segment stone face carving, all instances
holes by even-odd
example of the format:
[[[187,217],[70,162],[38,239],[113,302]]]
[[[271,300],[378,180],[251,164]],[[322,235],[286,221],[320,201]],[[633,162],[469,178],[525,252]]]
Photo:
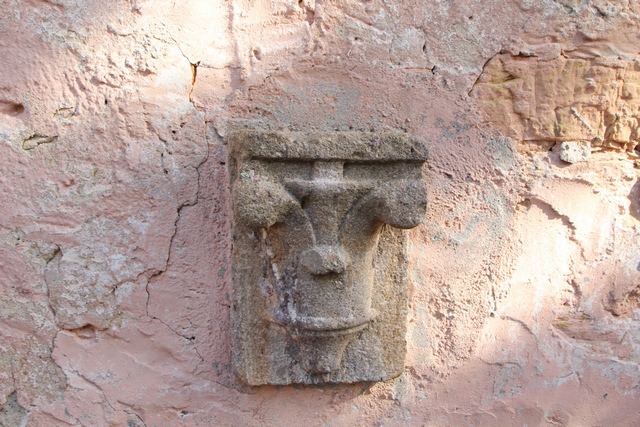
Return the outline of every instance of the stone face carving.
[[[305,383],[376,381],[392,378],[402,373],[405,353],[404,341],[406,306],[404,236],[401,232],[384,229],[384,224],[402,229],[414,228],[421,222],[426,210],[426,190],[420,169],[428,157],[425,144],[405,134],[339,133],[307,135],[292,133],[263,133],[255,131],[238,131],[230,134],[232,185],[235,218],[234,249],[234,360],[237,373],[250,385]]]

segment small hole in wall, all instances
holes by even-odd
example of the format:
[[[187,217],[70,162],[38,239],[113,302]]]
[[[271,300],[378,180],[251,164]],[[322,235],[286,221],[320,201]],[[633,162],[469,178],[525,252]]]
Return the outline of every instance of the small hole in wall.
[[[303,198],[301,201],[301,207],[302,209],[306,209],[306,208],[308,204],[308,198]]]
[[[17,116],[25,112],[25,108],[22,104],[9,101],[0,100],[0,113],[7,114],[13,116]]]
[[[108,105],[108,101],[105,97],[104,102],[105,103],[103,104]]]
[[[226,165],[226,162],[222,161],[218,163],[221,165]]]
[[[468,18],[469,20],[473,20],[473,16],[469,16]]]
[[[516,210],[521,211],[530,209],[532,205],[532,203],[530,199],[524,199],[523,201],[519,202],[516,206]]]
[[[87,339],[88,338],[95,338],[96,332],[96,328],[92,325],[85,325],[85,326],[72,330],[72,332],[75,332],[78,337]]]
[[[422,49],[423,53],[425,53],[426,55],[427,51],[427,47],[426,43],[424,44],[423,45]]]

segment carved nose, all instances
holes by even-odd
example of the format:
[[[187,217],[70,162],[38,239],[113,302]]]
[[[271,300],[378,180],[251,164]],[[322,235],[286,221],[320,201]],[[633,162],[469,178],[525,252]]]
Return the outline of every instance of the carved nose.
[[[338,246],[318,245],[303,252],[300,256],[299,263],[315,275],[322,275],[332,273],[343,273],[350,264],[350,257],[342,248]]]

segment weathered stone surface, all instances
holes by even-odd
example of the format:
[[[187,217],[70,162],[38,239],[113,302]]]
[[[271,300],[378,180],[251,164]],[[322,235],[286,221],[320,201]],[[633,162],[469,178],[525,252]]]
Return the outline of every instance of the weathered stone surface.
[[[569,141],[560,143],[559,151],[560,159],[566,162],[571,164],[588,160],[590,156],[590,150],[588,146],[574,141]]]
[[[4,427],[9,427],[26,425],[26,411],[17,401],[17,396],[15,392],[8,396],[5,403],[0,408],[0,425]]]
[[[504,53],[495,56],[489,60],[473,88],[472,93],[482,103],[488,120],[517,140],[532,142],[580,141],[596,149],[607,148],[632,152],[640,140],[638,121],[640,117],[640,59],[633,55],[610,55],[600,45],[578,50],[570,46],[554,45],[555,49],[544,45],[522,48],[514,54]]]
[[[234,282],[234,360],[239,376],[251,385],[305,383],[381,381],[401,375],[404,366],[405,348],[404,343],[407,287],[404,235],[388,230],[379,236],[384,224],[408,230],[421,224],[426,208],[426,193],[421,170],[427,158],[426,145],[403,133],[339,133],[313,134],[237,131],[229,135],[232,160],[232,189],[235,215]]]

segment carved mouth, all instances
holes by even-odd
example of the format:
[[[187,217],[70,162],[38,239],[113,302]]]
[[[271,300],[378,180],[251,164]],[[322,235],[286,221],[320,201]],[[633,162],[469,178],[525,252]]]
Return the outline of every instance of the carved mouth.
[[[369,324],[378,314],[374,311],[370,310],[366,317],[356,318],[341,318],[343,319],[303,316],[297,316],[294,320],[286,316],[282,313],[276,313],[268,320],[286,328],[292,335],[301,336],[311,336],[324,337],[348,335],[357,332],[366,328]]]
[[[338,319],[311,317],[297,317],[294,322],[290,319],[286,322],[280,322],[273,319],[268,319],[284,329],[294,341],[298,343],[301,356],[299,360],[304,370],[313,376],[329,374],[339,369],[345,348],[355,337],[357,333],[365,329],[377,314],[373,310],[366,319]]]

